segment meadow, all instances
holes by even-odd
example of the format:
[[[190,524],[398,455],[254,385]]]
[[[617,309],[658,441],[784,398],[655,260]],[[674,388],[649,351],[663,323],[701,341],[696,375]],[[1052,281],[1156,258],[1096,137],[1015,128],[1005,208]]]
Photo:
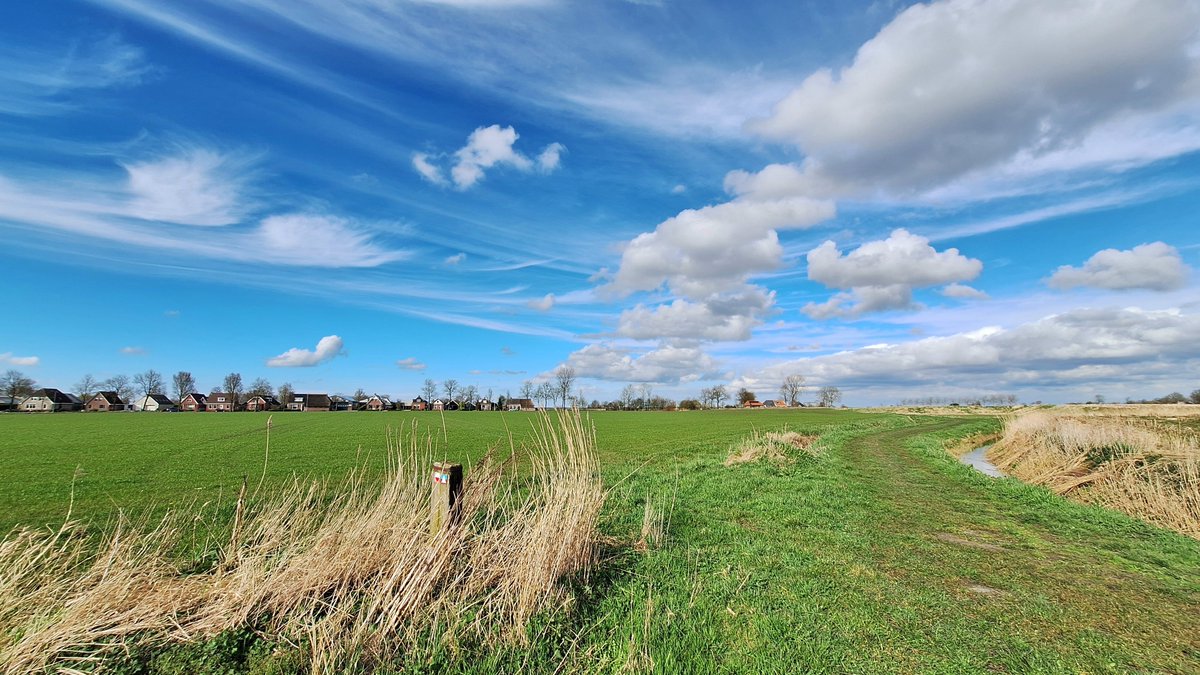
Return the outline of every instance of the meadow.
[[[527,621],[521,640],[416,641],[382,668],[389,672],[1015,672],[1195,672],[1200,670],[1200,639],[1193,627],[1200,608],[1200,542],[1108,509],[1071,502],[1042,487],[984,476],[960,464],[945,450],[962,439],[998,433],[999,419],[979,415],[919,416],[828,410],[593,413],[596,457],[607,496],[598,518],[598,556],[588,573],[562,579],[566,599]],[[103,532],[116,509],[140,511],[202,505],[231,512],[244,476],[253,488],[265,471],[266,415],[0,415],[0,514],[4,527],[60,524],[73,499],[72,515]],[[467,463],[472,472],[488,447],[520,446],[534,437],[534,419],[522,414],[349,413],[273,415],[264,482],[266,491],[282,489],[296,476],[337,480],[358,465],[385,464],[388,429],[409,428],[415,418],[433,455]],[[95,666],[109,672],[143,673],[319,671],[301,643],[281,643],[254,623],[200,641],[135,648]],[[759,455],[746,450],[747,438],[788,440]]]

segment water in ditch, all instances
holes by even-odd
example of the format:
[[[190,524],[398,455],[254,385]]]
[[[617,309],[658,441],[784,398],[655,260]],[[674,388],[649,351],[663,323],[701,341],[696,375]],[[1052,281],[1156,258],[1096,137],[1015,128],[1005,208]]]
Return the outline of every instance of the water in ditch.
[[[986,454],[992,445],[986,445],[965,454],[960,457],[960,461],[989,476],[996,477],[1003,477],[1006,475],[1002,471],[986,458]]]

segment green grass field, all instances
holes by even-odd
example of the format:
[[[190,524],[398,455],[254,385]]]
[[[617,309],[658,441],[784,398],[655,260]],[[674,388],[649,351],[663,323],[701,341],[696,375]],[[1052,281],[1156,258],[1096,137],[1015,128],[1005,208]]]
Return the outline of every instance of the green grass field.
[[[579,583],[574,611],[545,619],[531,645],[495,650],[464,646],[456,653],[433,648],[395,666],[398,672],[933,672],[1200,673],[1200,543],[1103,509],[1077,505],[1011,479],[989,479],[959,464],[942,449],[946,441],[998,428],[995,419],[908,417],[841,411],[799,410],[593,414],[606,481],[612,488],[602,528],[619,542],[635,540],[647,499],[669,514],[664,543],[645,552],[617,544],[589,580]],[[41,525],[62,520],[74,478],[75,516],[102,522],[117,507],[135,510],[220,499],[231,503],[244,474],[257,481],[263,461],[265,415],[0,415],[0,526]],[[530,419],[520,414],[454,413],[442,418],[432,413],[275,414],[267,482],[281,481],[292,475],[338,477],[368,456],[381,456],[388,427],[407,427],[413,419],[442,438],[446,457],[469,462],[491,445],[527,435]],[[113,667],[122,672],[289,672],[289,653],[245,636],[137,655]],[[751,432],[784,429],[821,434],[822,455],[779,466],[766,462],[723,466],[731,444]]]

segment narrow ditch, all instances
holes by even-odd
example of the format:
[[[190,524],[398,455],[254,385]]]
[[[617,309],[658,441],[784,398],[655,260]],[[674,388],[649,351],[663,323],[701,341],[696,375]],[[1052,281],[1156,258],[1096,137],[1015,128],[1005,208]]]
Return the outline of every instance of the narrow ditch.
[[[991,477],[1005,477],[1006,474],[990,461],[986,458],[986,453],[993,445],[987,444],[960,456],[959,460],[963,463]]]

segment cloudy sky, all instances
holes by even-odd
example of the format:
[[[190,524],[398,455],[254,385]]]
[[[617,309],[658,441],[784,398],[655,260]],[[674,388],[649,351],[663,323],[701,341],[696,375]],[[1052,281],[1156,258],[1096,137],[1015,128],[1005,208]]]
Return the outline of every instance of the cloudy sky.
[[[888,404],[907,397],[1013,393],[1030,402],[1155,396],[1200,385],[1200,4],[1187,0],[948,0],[936,2],[711,2],[703,0],[272,0],[161,2],[150,0],[45,1],[0,7],[0,328],[0,369],[17,368],[45,385],[68,389],[83,375],[190,370],[206,391],[230,371],[319,392],[373,391],[412,397],[427,376],[504,392],[569,363],[586,398],[613,398],[625,383],[652,383],[657,393],[683,398],[719,382],[771,396],[788,373],[843,389],[846,404]]]

